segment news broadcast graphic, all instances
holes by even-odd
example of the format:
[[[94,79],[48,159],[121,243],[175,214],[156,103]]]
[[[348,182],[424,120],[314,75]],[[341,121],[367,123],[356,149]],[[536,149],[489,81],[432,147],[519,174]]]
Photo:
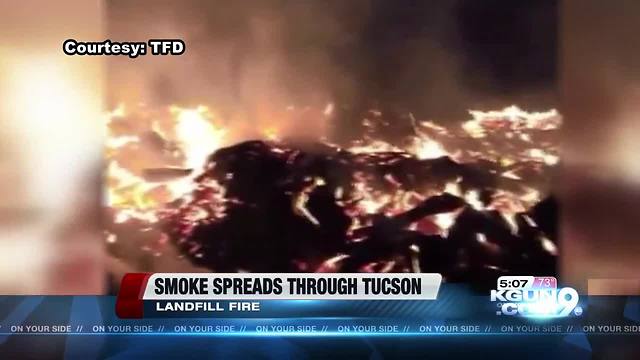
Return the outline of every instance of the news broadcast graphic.
[[[438,274],[417,274],[406,277],[406,287],[399,281],[405,274],[192,274],[162,273],[147,274],[133,273],[125,276],[119,296],[38,297],[32,296],[0,296],[3,313],[0,317],[0,349],[22,349],[33,341],[49,344],[51,353],[80,354],[84,358],[132,357],[137,355],[164,357],[189,349],[191,356],[224,356],[231,346],[238,345],[246,353],[259,357],[320,355],[339,350],[366,357],[379,352],[387,356],[406,357],[419,350],[435,354],[457,353],[460,347],[498,356],[522,353],[522,348],[540,346],[552,358],[587,359],[604,347],[619,346],[635,341],[640,334],[640,297],[579,296],[579,305],[584,309],[581,315],[562,315],[573,303],[570,296],[564,304],[554,296],[543,298],[550,311],[531,314],[530,301],[511,300],[517,310],[523,304],[528,307],[522,316],[509,310],[505,315],[496,316],[496,303],[486,294],[481,294],[465,284],[441,284]],[[567,289],[558,284],[557,289],[524,287],[519,283],[540,277],[515,276],[503,279],[503,291],[544,291]],[[324,282],[344,283],[345,287],[330,291],[344,295],[319,295]],[[387,295],[364,295],[378,283],[386,283]],[[398,342],[411,345],[398,347]]]
[[[440,274],[220,274],[157,274],[127,274],[123,279],[115,312],[121,317],[128,318],[175,316],[206,316],[219,317],[218,312],[260,312],[260,302],[243,302],[243,300],[387,300],[435,300],[442,278]],[[215,302],[210,300],[229,300],[221,307],[222,302]]]
[[[498,315],[515,315],[529,317],[564,317],[572,314],[578,316],[582,315],[582,309],[579,305],[579,297],[578,292],[574,289],[567,287],[559,289],[557,286],[557,279],[553,277],[511,276],[502,276],[498,278],[496,290],[491,290],[491,302],[497,302],[499,309],[496,313]]]
[[[223,274],[136,273],[125,276],[115,304],[115,312],[120,319],[170,319],[186,324],[190,318],[209,319],[206,326],[179,325],[174,328],[176,333],[205,334],[216,336],[359,336],[388,336],[523,335],[527,334],[548,335],[602,334],[632,335],[640,332],[640,326],[631,322],[593,322],[594,316],[583,317],[583,306],[588,307],[588,297],[580,297],[573,288],[559,287],[557,279],[550,276],[500,276],[489,300],[465,286],[450,284],[441,285],[441,276],[437,274]],[[627,320],[639,320],[634,315],[638,299],[630,296],[624,309]]]
[[[62,295],[0,295],[0,359],[236,359],[338,359],[431,358],[640,359],[640,284],[637,280],[637,241],[618,224],[634,216],[617,213],[636,200],[638,168],[634,152],[637,106],[616,100],[615,94],[638,100],[637,71],[623,71],[639,58],[635,52],[611,62],[599,57],[640,21],[593,21],[591,15],[612,13],[585,0],[577,7],[568,1],[390,0],[229,0],[31,2],[0,2],[0,136],[9,142],[0,146],[0,184],[5,184],[8,203],[0,207],[0,226],[11,228],[0,237],[12,243],[0,249],[1,293]],[[581,66],[597,73],[595,85],[573,71]],[[612,42],[599,37],[611,28],[619,32]],[[594,36],[598,54],[585,51]],[[602,147],[595,143],[599,134],[608,139]],[[572,53],[579,54],[577,64],[568,63]]]

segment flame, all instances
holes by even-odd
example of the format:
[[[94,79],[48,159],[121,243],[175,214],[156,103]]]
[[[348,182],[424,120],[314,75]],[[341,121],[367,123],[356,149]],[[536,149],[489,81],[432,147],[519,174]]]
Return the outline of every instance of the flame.
[[[382,140],[370,140],[366,141],[355,141],[353,145],[348,148],[349,151],[356,154],[376,153],[385,152],[399,152],[403,151],[403,149]]]
[[[266,127],[262,132],[265,139],[272,141],[278,141],[280,140],[279,133],[278,129],[275,127]]]
[[[310,222],[315,225],[320,225],[320,223],[316,217],[308,210],[306,206],[308,199],[309,194],[318,186],[326,184],[323,178],[316,177],[311,184],[306,187],[294,197],[293,202],[293,211],[298,215],[306,218]]]
[[[514,130],[519,129],[553,130],[558,128],[561,124],[561,120],[557,110],[553,109],[545,112],[527,112],[514,105],[499,111],[489,111],[485,112],[476,110],[471,110],[468,112],[472,115],[473,119],[465,122],[462,126],[465,131],[470,135],[475,138],[485,137],[491,128],[503,127],[507,127]]]
[[[451,213],[441,213],[443,214],[438,214],[434,215],[434,221],[436,224],[441,230],[443,234],[446,234],[448,230],[455,222],[455,218],[456,218],[455,214]]]
[[[212,116],[204,106],[200,106],[194,109],[187,109],[174,106],[169,110],[176,115],[175,131],[186,157],[185,165],[195,169],[199,168],[204,164],[207,157],[222,145],[222,141],[226,132],[224,129],[216,128],[210,120]]]
[[[415,148],[411,151],[416,155],[418,159],[431,159],[446,156],[452,155],[448,153],[441,144],[429,138],[425,137],[415,137],[414,140]]]
[[[554,145],[536,141],[536,133],[554,130],[560,126],[561,118],[556,110],[528,113],[515,106],[497,111],[469,111],[472,118],[456,129],[439,126],[430,121],[418,122],[412,117],[415,133],[403,145],[389,143],[370,134],[364,139],[352,143],[346,150],[355,154],[400,153],[404,156],[425,160],[447,156],[459,162],[483,160],[494,161],[503,179],[521,183],[520,189],[499,189],[489,201],[480,197],[480,189],[463,188],[460,178],[429,189],[403,189],[400,183],[390,174],[384,175],[385,187],[363,173],[354,173],[350,190],[340,187],[335,190],[335,199],[352,219],[350,231],[370,224],[369,216],[376,214],[391,216],[411,209],[430,196],[445,192],[464,198],[471,208],[478,210],[498,209],[513,229],[517,231],[513,215],[528,209],[541,199],[541,191],[536,185],[527,183],[528,177],[520,174],[517,166],[520,162],[532,161],[550,166],[556,165],[559,159]],[[108,164],[106,198],[108,206],[116,211],[115,222],[124,222],[133,218],[150,222],[157,222],[166,204],[179,200],[189,204],[178,208],[185,220],[183,232],[188,232],[195,222],[224,216],[226,199],[224,188],[214,180],[196,186],[193,179],[201,173],[209,155],[224,146],[229,129],[220,126],[223,122],[205,106],[190,108],[172,106],[165,112],[153,113],[143,108],[130,111],[123,104],[107,115],[106,125],[107,133],[105,154]],[[125,161],[136,156],[135,151],[146,151],[145,134],[149,130],[168,145],[160,151],[165,156],[157,167],[174,167],[194,170],[189,175],[168,180],[147,180],[139,169]],[[324,179],[313,178],[310,185],[292,196],[292,207],[295,213],[318,226],[318,220],[306,207],[309,193],[317,186],[324,184]],[[430,220],[445,234],[454,223],[458,212],[433,215]],[[268,126],[258,130],[266,140],[281,142],[278,127]],[[328,121],[336,108],[331,102],[321,111]],[[192,194],[199,191],[210,193],[199,201]],[[504,142],[511,143],[521,141],[520,147],[503,147]],[[380,118],[383,114],[373,109],[369,114],[372,118]],[[372,126],[372,122],[367,120],[364,126]],[[159,150],[147,150],[155,155]]]
[[[223,145],[226,130],[215,126],[213,122],[214,116],[206,107],[184,108],[172,105],[169,109],[169,125],[162,127],[161,121],[153,120],[151,115],[139,109],[142,113],[129,113],[124,105],[120,105],[106,116],[106,129],[105,154],[107,162],[106,180],[108,185],[105,199],[108,206],[118,210],[115,218],[116,222],[124,222],[132,218],[154,222],[159,219],[155,212],[165,204],[193,192],[193,178],[197,176],[208,156]],[[124,166],[116,159],[116,155],[125,154],[125,158],[136,156],[135,150],[140,150],[142,140],[140,134],[118,134],[117,127],[134,128],[131,122],[140,121],[140,117],[148,120],[151,130],[167,141],[175,142],[179,151],[170,153],[171,164],[161,164],[168,166],[195,170],[188,176],[162,181],[149,181],[132,169]]]
[[[531,158],[540,160],[544,162],[545,164],[550,165],[556,165],[559,161],[559,157],[556,155],[550,154],[541,149],[533,148],[535,149],[530,149],[527,154],[531,157]]]

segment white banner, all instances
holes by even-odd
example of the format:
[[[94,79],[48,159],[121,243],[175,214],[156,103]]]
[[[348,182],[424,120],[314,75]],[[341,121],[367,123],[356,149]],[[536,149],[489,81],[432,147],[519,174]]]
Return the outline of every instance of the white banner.
[[[442,280],[441,274],[431,273],[427,274],[403,273],[293,273],[155,273],[148,279],[143,295],[143,300],[270,300],[281,299],[318,300],[435,300]]]

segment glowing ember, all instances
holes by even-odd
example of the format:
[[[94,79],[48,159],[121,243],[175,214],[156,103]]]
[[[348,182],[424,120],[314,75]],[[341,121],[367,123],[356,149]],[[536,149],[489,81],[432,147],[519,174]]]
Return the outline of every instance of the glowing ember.
[[[282,140],[276,125],[258,131],[267,142],[248,142],[224,149],[228,129],[207,107],[185,108],[173,106],[163,112],[150,112],[143,107],[130,111],[121,105],[107,117],[107,136],[105,154],[108,165],[106,177],[106,204],[113,212],[114,224],[125,224],[133,220],[162,227],[164,243],[170,238],[184,249],[190,258],[200,260],[207,256],[202,243],[189,240],[195,231],[226,218],[229,207],[252,214],[261,208],[273,206],[264,199],[279,205],[280,196],[286,197],[295,221],[303,221],[298,228],[326,229],[325,218],[346,217],[345,232],[353,244],[376,235],[379,227],[447,237],[461,217],[469,218],[469,211],[481,214],[497,213],[512,236],[519,236],[521,225],[518,217],[540,202],[547,190],[545,181],[547,169],[559,163],[558,152],[552,134],[561,125],[561,116],[554,110],[538,113],[528,113],[514,106],[498,111],[470,111],[472,118],[457,128],[442,127],[431,122],[418,122],[411,116],[414,132],[396,144],[375,137],[370,130],[362,140],[340,146],[319,141],[327,154],[321,155],[291,147]],[[417,257],[431,256],[415,244],[410,244],[411,259],[406,263],[394,257],[369,262],[357,271],[391,271],[421,268]],[[430,200],[442,194],[449,194],[466,205],[420,216],[414,214]],[[358,256],[337,251],[314,268],[319,271],[338,271],[342,261],[358,261]],[[491,234],[476,233],[474,240],[494,253],[498,251]],[[539,237],[538,244],[546,253],[557,254],[555,244],[546,237]],[[370,127],[384,115],[373,109],[363,126]],[[330,121],[335,111],[334,104],[328,104],[321,113]],[[110,232],[106,241],[113,245],[123,242]],[[299,269],[310,269],[308,264],[295,260]],[[321,233],[322,241],[338,233]],[[236,269],[247,269],[250,264],[239,264]]]
[[[555,109],[545,112],[536,112],[530,113],[522,110],[516,106],[512,106],[499,111],[492,111],[484,112],[475,110],[469,111],[473,118],[463,124],[463,129],[473,137],[477,138],[486,136],[487,132],[497,128],[505,127],[514,130],[526,129],[549,130],[555,130],[561,125],[561,119],[558,113]]]
[[[139,134],[117,134],[111,131],[114,126],[128,121],[126,107],[121,105],[108,115],[106,144],[108,165],[107,178],[107,203],[110,207],[140,211],[160,209],[163,203],[171,201],[192,191],[194,175],[160,182],[149,181],[118,163],[112,155],[121,151],[130,151],[131,145],[142,146]],[[209,155],[222,146],[226,130],[215,126],[213,114],[204,105],[192,109],[173,106],[169,108],[170,118],[167,135],[158,127],[158,121],[152,121],[151,126],[155,132],[171,138],[176,142],[176,151],[182,155],[182,162],[161,165],[200,170]],[[499,129],[520,132],[520,138],[531,142],[528,130],[538,130],[545,131],[557,129],[562,121],[556,110],[529,114],[514,105],[499,111],[470,111],[473,119],[463,123],[462,127],[467,135],[473,138],[486,138]],[[433,159],[445,156],[461,158],[461,148],[452,153],[447,151],[444,145],[434,138],[442,136],[444,142],[453,137],[452,132],[431,122],[421,122],[408,147],[404,148],[381,140],[371,139],[355,143],[347,149],[354,154],[370,154],[388,152],[406,152],[420,159]],[[387,213],[406,210],[416,203],[405,200],[414,196],[423,197],[427,194],[398,191],[390,193],[375,189],[362,178],[355,178],[353,197],[359,200],[356,205],[364,214],[374,214],[383,210]],[[558,164],[558,156],[542,148],[527,148],[519,156],[552,165]],[[512,194],[512,198],[530,204],[540,199],[535,189],[531,189],[519,196]],[[479,200],[477,191],[470,191],[464,196],[474,208],[479,209],[483,207]],[[274,126],[263,130],[265,138],[272,141],[279,141],[278,132]],[[494,157],[491,151],[466,151],[473,157]],[[516,171],[510,169],[503,172],[505,179],[522,180]],[[456,183],[449,183],[444,191],[457,195],[462,195]],[[445,229],[452,219],[446,220],[448,215],[442,215],[437,220]],[[328,116],[334,112],[334,104],[328,104],[322,113]],[[500,159],[503,166],[508,167],[515,162],[507,157]],[[382,116],[379,111],[371,111],[372,116]],[[138,115],[129,121],[139,121]],[[453,136],[463,137],[464,133]]]

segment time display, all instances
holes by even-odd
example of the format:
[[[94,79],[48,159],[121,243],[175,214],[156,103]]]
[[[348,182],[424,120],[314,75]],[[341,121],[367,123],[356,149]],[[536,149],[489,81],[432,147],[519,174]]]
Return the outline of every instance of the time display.
[[[557,289],[557,281],[555,277],[545,277],[523,276],[502,276],[498,278],[497,285],[497,289]]]
[[[532,287],[534,278],[533,276],[500,276],[498,279],[498,289],[527,289]]]

